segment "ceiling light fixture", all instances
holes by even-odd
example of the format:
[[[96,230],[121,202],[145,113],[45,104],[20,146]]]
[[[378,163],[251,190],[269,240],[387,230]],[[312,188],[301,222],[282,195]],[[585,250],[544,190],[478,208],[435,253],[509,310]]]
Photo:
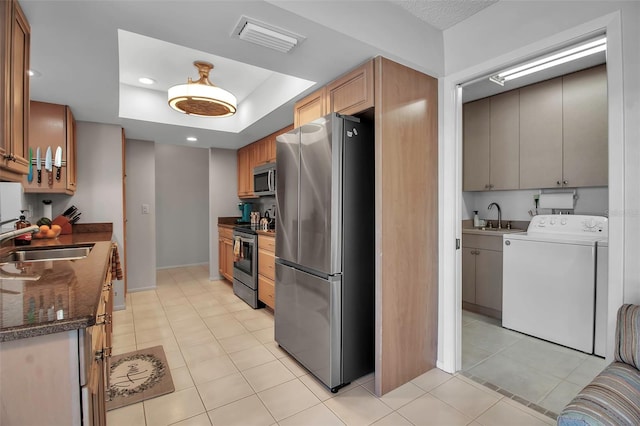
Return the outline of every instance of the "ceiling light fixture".
[[[178,85],[171,87],[168,91],[168,102],[171,107],[177,111],[190,115],[205,117],[227,117],[233,115],[237,109],[237,101],[235,96],[229,92],[212,84],[209,80],[208,76],[213,66],[211,63],[200,61],[195,61],[194,66],[198,69],[200,77],[198,81],[193,81],[189,78],[187,84]]]
[[[147,77],[141,77],[137,80],[141,83],[147,85],[151,85],[155,83],[155,80],[151,78]]]
[[[191,137],[187,137],[186,140],[190,142],[196,142],[198,139],[196,137],[190,136]]]
[[[606,37],[603,36],[596,39],[551,55],[516,67],[491,76],[489,79],[493,82],[503,86],[505,82],[511,80],[525,76],[546,69],[606,50]]]
[[[242,16],[232,32],[232,37],[236,37],[242,40],[263,46],[280,52],[287,53],[302,42],[305,38],[299,35],[248,17]]]

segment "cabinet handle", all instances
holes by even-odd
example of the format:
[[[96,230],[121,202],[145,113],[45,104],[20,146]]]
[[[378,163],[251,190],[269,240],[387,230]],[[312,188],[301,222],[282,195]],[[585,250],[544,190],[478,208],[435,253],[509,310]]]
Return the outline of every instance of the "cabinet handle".
[[[104,351],[102,350],[98,351],[96,351],[94,355],[96,360],[98,361],[103,359],[104,357]]]
[[[14,154],[12,152],[11,154],[7,154],[3,155],[3,157],[6,161],[7,160],[15,162],[16,160],[16,158]]]
[[[567,180],[563,180],[563,185],[566,185],[564,186],[568,185],[568,181]]]
[[[487,189],[491,188],[490,187],[490,185],[489,184],[485,184],[484,188]]]
[[[559,187],[561,184],[561,183],[558,179],[557,184]]]

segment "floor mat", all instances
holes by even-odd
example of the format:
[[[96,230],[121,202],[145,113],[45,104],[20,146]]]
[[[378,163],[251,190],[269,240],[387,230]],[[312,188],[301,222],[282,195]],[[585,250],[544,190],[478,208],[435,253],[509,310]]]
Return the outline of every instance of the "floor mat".
[[[162,345],[110,357],[110,375],[109,388],[107,394],[107,411],[173,392],[175,389]]]

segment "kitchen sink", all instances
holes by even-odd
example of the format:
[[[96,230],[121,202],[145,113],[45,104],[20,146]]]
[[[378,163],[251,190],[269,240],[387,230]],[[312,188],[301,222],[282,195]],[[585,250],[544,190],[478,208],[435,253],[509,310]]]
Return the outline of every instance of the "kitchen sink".
[[[14,250],[5,254],[0,257],[0,263],[17,262],[34,262],[43,261],[66,260],[76,260],[86,258],[93,247],[93,245],[85,245],[83,246],[61,247],[48,247],[24,249],[24,248]]]

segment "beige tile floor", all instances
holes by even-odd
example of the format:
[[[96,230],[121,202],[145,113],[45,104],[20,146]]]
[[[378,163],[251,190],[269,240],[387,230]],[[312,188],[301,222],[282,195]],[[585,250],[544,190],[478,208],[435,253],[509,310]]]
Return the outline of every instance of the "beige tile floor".
[[[463,311],[462,338],[462,364],[463,374],[481,382],[487,382],[502,390],[516,395],[526,401],[541,407],[546,414],[553,417],[585,386],[609,364],[603,359],[500,327],[500,321],[467,311]]]
[[[450,375],[436,368],[380,398],[373,395],[374,375],[365,376],[333,395],[273,341],[273,315],[264,309],[253,310],[233,295],[230,284],[223,281],[209,281],[206,266],[193,266],[158,271],[157,290],[132,293],[127,296],[127,309],[114,313],[114,354],[122,353],[141,348],[163,344],[176,390],[173,393],[108,412],[107,421],[109,425],[188,425],[192,426],[207,425],[377,425],[543,425],[556,424],[553,420],[461,375]]]

